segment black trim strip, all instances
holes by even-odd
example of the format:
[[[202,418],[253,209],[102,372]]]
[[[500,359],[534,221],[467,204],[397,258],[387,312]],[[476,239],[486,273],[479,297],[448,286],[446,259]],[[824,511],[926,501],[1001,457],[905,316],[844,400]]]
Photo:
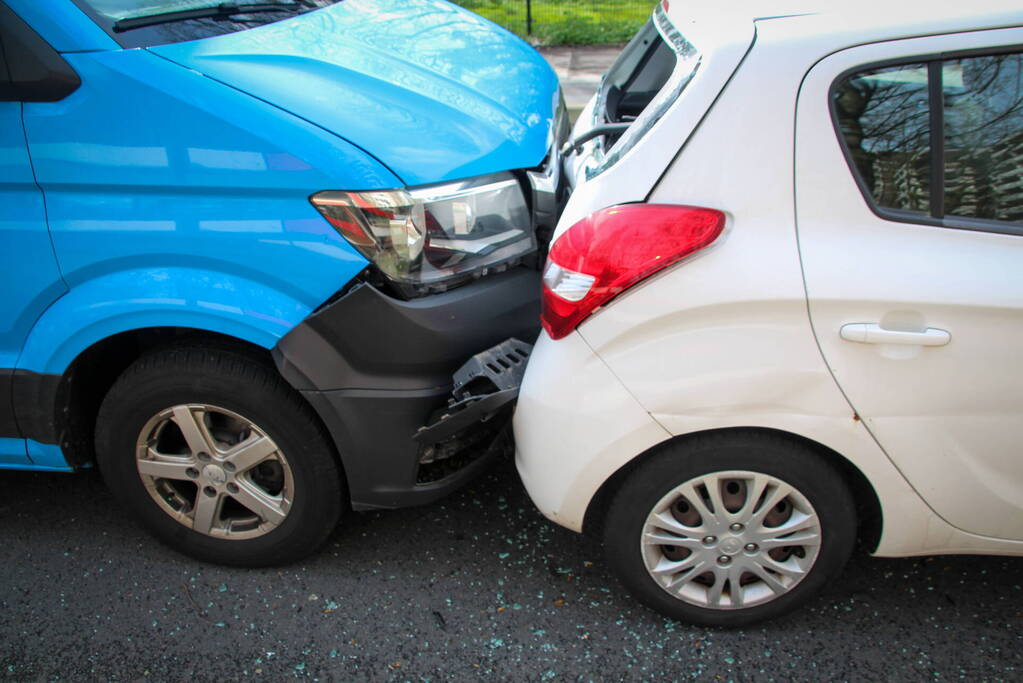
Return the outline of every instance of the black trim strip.
[[[60,440],[56,420],[57,395],[62,379],[61,375],[44,374],[21,370],[0,368],[0,438],[26,438],[47,444],[58,444]]]
[[[13,405],[13,369],[0,369],[0,438],[20,438],[21,434],[15,417]]]
[[[935,60],[928,63],[928,91],[930,164],[929,211],[932,218],[940,219],[944,217],[944,197],[945,193],[944,170],[945,163],[944,150],[944,115],[942,61]]]

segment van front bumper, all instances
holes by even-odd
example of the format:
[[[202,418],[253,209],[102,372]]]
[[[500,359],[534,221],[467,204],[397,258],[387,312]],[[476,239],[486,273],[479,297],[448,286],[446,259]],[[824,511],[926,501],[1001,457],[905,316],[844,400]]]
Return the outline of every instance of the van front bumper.
[[[310,402],[331,434],[346,475],[353,509],[389,508],[428,503],[449,493],[482,471],[499,450],[479,443],[481,457],[450,463],[438,473],[437,468],[421,463],[424,445],[415,439],[419,429],[430,422],[434,412],[446,405],[453,386],[452,375],[471,356],[511,337],[532,343],[539,330],[539,272],[522,266],[446,292],[407,302],[390,297],[367,283],[360,283],[335,300],[322,307],[281,339],[272,352],[281,375]]]

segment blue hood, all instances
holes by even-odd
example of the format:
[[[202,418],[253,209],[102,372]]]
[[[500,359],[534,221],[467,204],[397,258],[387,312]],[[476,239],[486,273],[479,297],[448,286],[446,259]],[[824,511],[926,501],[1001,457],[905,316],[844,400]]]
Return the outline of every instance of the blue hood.
[[[557,98],[557,77],[539,54],[517,37],[472,13],[441,0],[345,0],[336,5],[254,29],[201,40],[149,48],[152,52],[266,101],[330,131],[375,156],[408,185],[446,181],[503,170],[536,166],[543,160]],[[376,188],[335,188],[351,190]]]

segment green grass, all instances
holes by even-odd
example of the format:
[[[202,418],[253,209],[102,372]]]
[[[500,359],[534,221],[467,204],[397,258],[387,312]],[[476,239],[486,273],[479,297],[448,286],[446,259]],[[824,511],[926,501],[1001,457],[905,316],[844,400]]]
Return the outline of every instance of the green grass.
[[[650,16],[654,3],[646,0],[532,0],[532,35],[527,35],[526,0],[454,0],[455,2],[536,43],[545,45],[610,43],[627,41]]]

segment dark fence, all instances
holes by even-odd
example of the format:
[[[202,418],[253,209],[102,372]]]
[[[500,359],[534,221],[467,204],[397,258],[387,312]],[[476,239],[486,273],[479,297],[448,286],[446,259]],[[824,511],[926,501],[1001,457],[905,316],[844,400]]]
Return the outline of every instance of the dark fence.
[[[542,44],[586,44],[623,42],[628,40],[649,17],[654,4],[651,0],[453,0],[458,4],[478,13],[520,35]]]

